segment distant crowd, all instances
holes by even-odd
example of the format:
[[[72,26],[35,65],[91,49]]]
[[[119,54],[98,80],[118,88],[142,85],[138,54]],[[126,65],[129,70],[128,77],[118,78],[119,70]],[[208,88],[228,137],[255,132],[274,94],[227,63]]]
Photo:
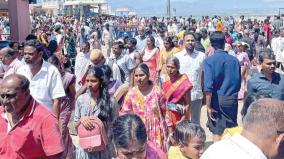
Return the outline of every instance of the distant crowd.
[[[150,17],[124,17],[106,16],[84,17],[39,15],[31,17],[32,24],[30,33],[24,42],[10,40],[5,34],[10,34],[8,18],[0,18],[0,40],[9,40],[9,45],[0,49],[0,102],[0,158],[31,159],[42,158],[75,159],[129,159],[133,158],[150,159],[211,159],[215,158],[222,159],[284,159],[284,153],[284,33],[283,18],[278,16],[261,19],[249,19],[244,16],[237,17],[206,16],[196,19],[192,17]],[[201,108],[206,107],[208,120],[206,125],[212,134],[213,146],[205,147],[206,135],[201,123]],[[78,138],[79,144],[74,144],[71,135]],[[241,116],[238,116],[238,109],[241,109]],[[238,117],[242,119],[242,124],[238,122]]]

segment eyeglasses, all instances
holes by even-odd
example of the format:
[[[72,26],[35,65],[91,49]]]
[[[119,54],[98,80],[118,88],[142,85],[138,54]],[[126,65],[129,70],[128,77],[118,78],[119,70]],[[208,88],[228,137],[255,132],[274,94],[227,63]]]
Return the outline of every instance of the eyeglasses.
[[[12,93],[14,94],[0,94],[1,99],[4,99],[6,96],[6,99],[10,100],[16,97],[17,93]]]

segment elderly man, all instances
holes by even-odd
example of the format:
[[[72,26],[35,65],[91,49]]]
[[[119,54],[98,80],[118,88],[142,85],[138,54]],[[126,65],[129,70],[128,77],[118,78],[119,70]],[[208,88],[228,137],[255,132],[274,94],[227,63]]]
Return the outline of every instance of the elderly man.
[[[241,134],[235,135],[231,137],[231,139],[222,141],[214,144],[210,147],[205,152],[201,157],[201,159],[268,159],[266,158],[275,159],[283,159],[284,157],[284,105],[283,101],[278,100],[274,99],[261,99],[253,103],[252,103],[248,110],[248,112],[243,121],[243,130]]]
[[[59,99],[65,96],[65,91],[63,87],[61,76],[57,68],[54,66],[43,60],[42,56],[43,52],[43,47],[41,43],[37,40],[30,40],[25,43],[24,50],[24,59],[27,64],[21,67],[16,73],[23,75],[30,80],[31,85],[30,86],[31,95],[40,103],[47,107],[48,109],[53,110],[56,116],[59,117],[60,110],[60,106]]]
[[[7,70],[5,71],[4,78],[9,75],[12,74],[16,73],[19,68],[24,65],[17,57],[17,55],[16,51],[9,47],[4,47],[4,48],[0,50],[0,53],[2,57],[2,60],[3,64],[7,66]]]
[[[6,159],[27,158],[31,159],[42,158],[59,159],[64,149],[61,140],[60,130],[57,121],[56,116],[49,111],[46,107],[39,103],[30,95],[29,88],[29,80],[21,75],[13,74],[6,77],[0,85],[0,95],[3,106],[0,107],[0,158]]]
[[[139,52],[143,52],[142,51],[146,46],[146,39],[147,41],[145,33],[145,27],[143,26],[139,26],[138,28],[138,32],[139,36],[138,34],[135,38],[137,40],[137,44],[136,47]]]
[[[237,126],[238,100],[238,93],[240,89],[241,84],[241,80],[240,65],[237,59],[224,51],[225,41],[225,37],[224,33],[216,31],[211,34],[210,39],[212,47],[216,50],[214,54],[204,60],[204,89],[206,97],[206,103],[208,115],[208,121],[207,125],[209,129],[213,134],[213,141],[215,142],[220,140],[224,130],[227,128],[229,128]]]

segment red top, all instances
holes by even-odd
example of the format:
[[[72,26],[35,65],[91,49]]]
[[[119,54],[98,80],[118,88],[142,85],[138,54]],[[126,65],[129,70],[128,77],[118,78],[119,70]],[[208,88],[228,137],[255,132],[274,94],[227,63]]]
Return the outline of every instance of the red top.
[[[52,156],[63,152],[64,148],[61,140],[61,136],[57,120],[54,114],[53,114],[46,108],[42,105],[32,100],[29,107],[25,113],[23,118],[8,132],[8,122],[4,115],[4,111],[3,107],[0,107],[0,159],[21,159],[25,158],[29,159],[44,158],[48,158],[48,156]]]

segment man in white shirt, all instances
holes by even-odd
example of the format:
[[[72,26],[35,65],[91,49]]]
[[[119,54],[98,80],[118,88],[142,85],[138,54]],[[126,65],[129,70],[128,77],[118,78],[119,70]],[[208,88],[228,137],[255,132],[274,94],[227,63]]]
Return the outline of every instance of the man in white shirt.
[[[282,73],[280,72],[284,71],[283,65],[282,63],[282,59],[283,55],[281,55],[281,54],[284,49],[284,28],[280,28],[280,35],[278,35],[271,40],[271,47],[274,53],[276,62],[276,68],[281,69],[282,69],[282,71],[278,70],[280,71],[277,70],[277,72]]]
[[[83,77],[87,71],[90,64],[90,46],[89,42],[84,42],[81,46],[81,52],[78,53],[75,59],[75,62],[74,73],[76,77],[76,81],[75,86],[76,91],[78,91],[82,86],[81,82]]]
[[[191,104],[190,102],[191,110],[191,120],[193,123],[200,124],[200,115],[202,103],[203,95],[201,83],[204,83],[202,82],[203,70],[203,62],[206,57],[204,53],[194,50],[195,46],[195,37],[193,33],[186,32],[184,38],[184,44],[185,48],[184,50],[180,52],[175,54],[174,56],[178,58],[180,62],[180,70],[179,70],[181,74],[186,74],[193,85],[193,87],[191,91]]]
[[[30,91],[32,96],[40,103],[47,107],[48,109],[53,111],[57,117],[59,117],[60,109],[60,103],[59,98],[60,98],[65,96],[65,92],[62,81],[60,73],[56,67],[48,63],[42,59],[43,47],[41,43],[37,40],[30,40],[25,43],[24,50],[24,57],[26,64],[19,69],[16,73],[26,77],[30,82]]]
[[[146,46],[146,39],[147,41],[145,34],[145,27],[140,25],[138,28],[138,32],[139,36],[138,34],[135,38],[137,40],[137,44],[136,47],[139,52],[143,52],[142,51]]]
[[[216,143],[209,147],[201,157],[201,159],[268,159],[266,158],[275,159],[283,159],[284,157],[284,105],[283,101],[278,100],[274,99],[260,99],[250,105],[247,114],[244,118],[243,125],[243,130],[241,135],[233,135],[230,139],[221,141]]]
[[[104,27],[102,35],[102,40],[104,47],[104,55],[105,57],[109,57],[111,53],[111,49],[113,38],[112,40],[112,35],[110,29],[110,25],[108,24],[107,23]]]

